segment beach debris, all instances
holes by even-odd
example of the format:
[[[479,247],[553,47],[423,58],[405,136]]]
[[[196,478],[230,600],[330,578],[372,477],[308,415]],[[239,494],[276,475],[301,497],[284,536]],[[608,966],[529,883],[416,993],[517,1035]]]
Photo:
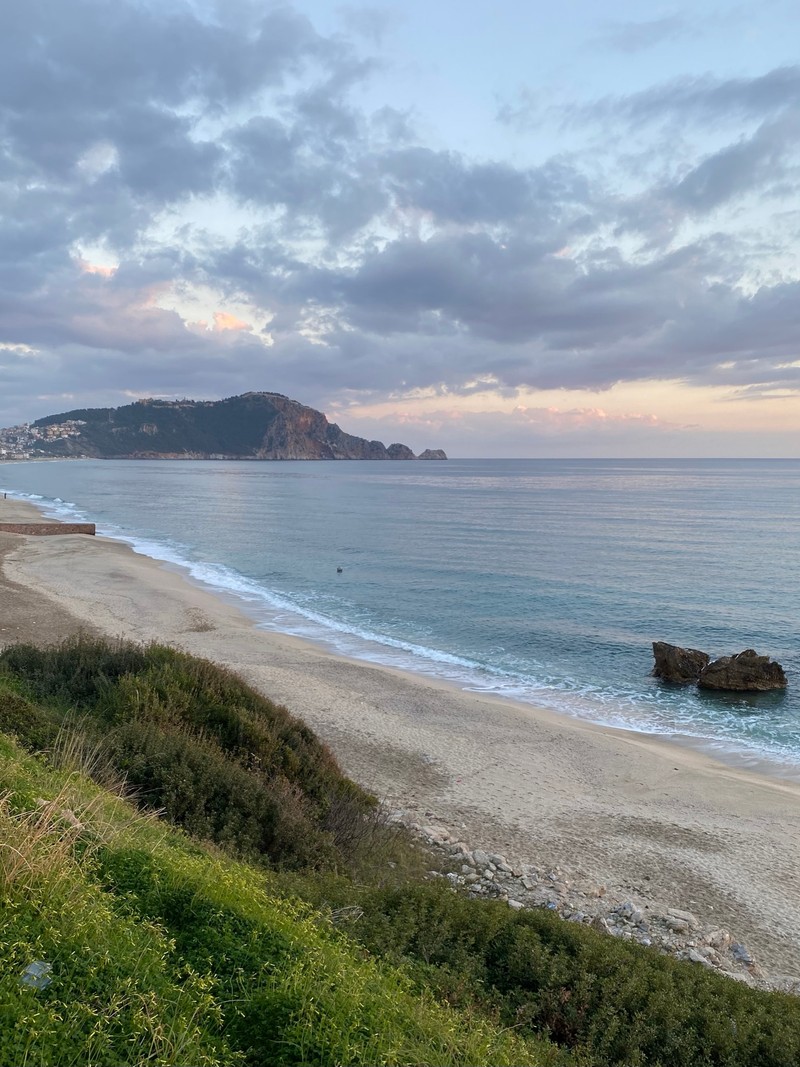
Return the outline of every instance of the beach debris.
[[[730,951],[733,958],[737,961],[745,964],[749,966],[754,963],[754,959],[743,944],[735,941],[730,947]]]
[[[765,655],[759,655],[754,649],[747,649],[734,655],[717,659],[704,668],[698,680],[698,686],[705,689],[749,692],[758,691],[767,691],[786,688],[787,680],[782,666]]]
[[[709,663],[710,657],[707,653],[694,649],[677,646],[655,640],[652,644],[655,665],[652,672],[653,676],[674,684],[687,684],[698,680],[703,670]]]
[[[52,964],[45,961],[37,960],[28,965],[23,971],[19,979],[20,984],[32,989],[42,990],[48,987],[51,983]]]

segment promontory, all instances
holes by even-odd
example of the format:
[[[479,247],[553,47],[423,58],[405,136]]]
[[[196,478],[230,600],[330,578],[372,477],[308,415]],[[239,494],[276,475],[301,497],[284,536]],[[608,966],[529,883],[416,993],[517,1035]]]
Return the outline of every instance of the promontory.
[[[143,399],[117,408],[78,409],[42,418],[30,424],[0,431],[0,443],[20,458],[40,456],[120,459],[369,460],[412,460],[418,458],[408,446],[396,442],[389,446],[345,433],[338,425],[329,422],[324,414],[276,392],[251,392],[215,401]],[[426,449],[419,458],[446,459],[444,451]]]

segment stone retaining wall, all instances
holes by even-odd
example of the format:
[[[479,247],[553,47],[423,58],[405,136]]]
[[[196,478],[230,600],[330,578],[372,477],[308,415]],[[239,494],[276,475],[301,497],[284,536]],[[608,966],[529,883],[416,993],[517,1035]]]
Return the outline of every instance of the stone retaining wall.
[[[17,534],[43,536],[50,536],[72,534],[80,534],[95,535],[96,528],[94,523],[0,523],[0,532]]]

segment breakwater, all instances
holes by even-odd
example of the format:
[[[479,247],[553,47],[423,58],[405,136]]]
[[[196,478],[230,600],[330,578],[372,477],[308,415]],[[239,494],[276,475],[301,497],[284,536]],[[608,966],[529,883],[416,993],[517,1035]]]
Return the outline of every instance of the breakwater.
[[[53,536],[73,534],[96,535],[96,527],[94,523],[0,523],[0,533],[7,533],[40,536]]]

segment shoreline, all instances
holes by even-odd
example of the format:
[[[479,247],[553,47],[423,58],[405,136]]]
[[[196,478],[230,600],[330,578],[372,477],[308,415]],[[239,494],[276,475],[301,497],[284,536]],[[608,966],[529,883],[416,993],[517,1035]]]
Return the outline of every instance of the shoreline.
[[[46,641],[79,630],[171,644],[229,667],[308,723],[331,747],[345,772],[418,824],[434,823],[453,839],[544,869],[561,868],[551,881],[571,888],[606,886],[608,902],[629,900],[646,909],[661,903],[696,914],[705,927],[723,926],[743,940],[766,971],[800,974],[800,787],[790,780],[724,764],[699,751],[664,739],[599,725],[499,696],[460,690],[455,684],[334,654],[306,640],[261,629],[243,611],[163,565],[110,538],[67,535],[47,540],[2,534],[3,572],[12,585],[3,590],[4,616],[13,623],[24,590],[30,633]],[[0,499],[1,518],[43,516],[34,504]],[[0,643],[19,638],[2,629]]]
[[[443,686],[464,694],[473,694],[511,706],[554,715],[558,719],[643,739],[655,745],[663,745],[699,754],[728,767],[765,777],[800,784],[800,757],[769,752],[745,742],[677,731],[660,730],[645,722],[631,721],[615,722],[613,715],[606,720],[594,710],[581,711],[574,703],[524,697],[500,686],[484,685],[425,656],[425,649],[414,650],[401,645],[394,646],[363,634],[330,629],[293,607],[270,602],[268,597],[256,606],[259,590],[251,597],[242,588],[230,587],[223,578],[196,574],[198,562],[174,554],[165,544],[133,535],[113,526],[103,535],[105,539],[126,546],[137,556],[150,560],[190,585],[239,612],[262,632],[295,639],[325,654]],[[53,502],[25,499],[15,496],[6,504],[17,503],[25,515],[48,516],[51,521],[63,524],[83,520],[81,510],[73,514],[74,505],[55,506]]]

